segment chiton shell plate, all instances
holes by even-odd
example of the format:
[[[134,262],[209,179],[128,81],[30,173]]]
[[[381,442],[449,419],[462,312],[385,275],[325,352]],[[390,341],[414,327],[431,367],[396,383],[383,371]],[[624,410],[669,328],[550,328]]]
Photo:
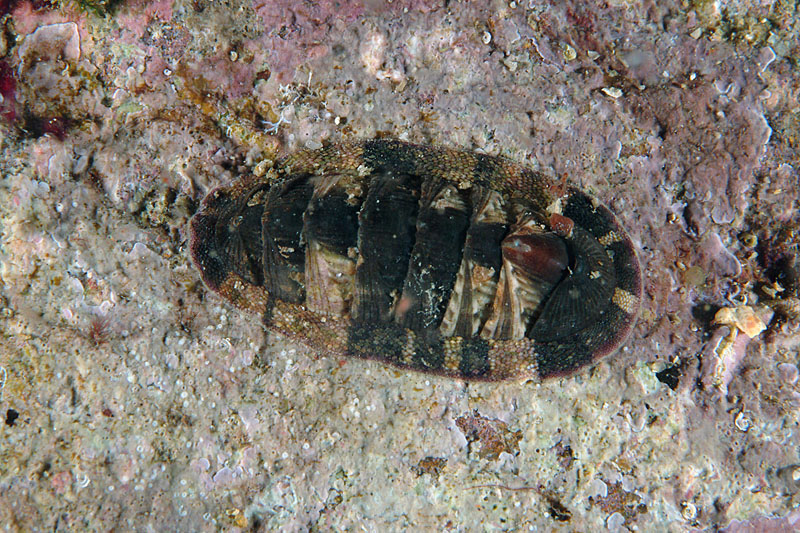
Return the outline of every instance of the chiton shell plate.
[[[266,176],[249,176],[210,192],[191,222],[191,255],[207,287],[232,304],[257,314],[268,329],[302,342],[321,353],[379,360],[407,369],[471,380],[540,379],[571,374],[616,350],[629,334],[638,313],[642,288],[636,251],[629,237],[608,209],[578,189],[558,186],[551,178],[508,160],[478,153],[385,140],[371,140],[297,152],[280,160]]]

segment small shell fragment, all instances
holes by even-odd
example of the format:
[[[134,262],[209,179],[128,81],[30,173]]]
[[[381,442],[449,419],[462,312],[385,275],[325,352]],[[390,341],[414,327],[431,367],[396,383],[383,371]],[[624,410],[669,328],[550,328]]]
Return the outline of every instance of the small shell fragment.
[[[752,339],[760,334],[767,327],[764,323],[750,306],[743,305],[733,308],[730,307],[722,308],[715,314],[714,320],[714,324],[735,326],[740,331]]]

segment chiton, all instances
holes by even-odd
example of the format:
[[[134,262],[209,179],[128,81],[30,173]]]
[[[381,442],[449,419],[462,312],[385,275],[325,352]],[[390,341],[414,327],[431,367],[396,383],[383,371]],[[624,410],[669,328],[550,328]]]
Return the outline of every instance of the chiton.
[[[371,140],[297,152],[282,159],[265,176],[249,176],[210,192],[191,222],[191,255],[207,287],[234,305],[257,314],[267,328],[301,342],[322,353],[379,360],[409,369],[471,380],[538,379],[569,375],[617,349],[633,327],[641,298],[641,278],[635,249],[628,235],[608,209],[578,189],[561,186],[551,178],[503,158],[463,151],[384,140]]]

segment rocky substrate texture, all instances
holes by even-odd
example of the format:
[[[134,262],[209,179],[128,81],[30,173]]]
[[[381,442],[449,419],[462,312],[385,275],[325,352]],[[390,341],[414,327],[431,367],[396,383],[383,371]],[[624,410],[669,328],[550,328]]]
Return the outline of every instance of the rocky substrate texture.
[[[728,531],[787,530],[798,524],[800,384],[798,378],[800,295],[798,188],[800,14],[793,2],[609,2],[588,6],[581,2],[287,1],[13,1],[0,3],[0,502],[0,528],[10,530],[397,530],[682,531],[720,528]],[[621,351],[572,378],[476,384],[400,370],[379,363],[321,355],[289,339],[266,334],[256,317],[236,310],[204,287],[188,256],[188,222],[206,193],[247,173],[265,174],[278,154],[377,136],[502,155],[585,190],[612,209],[638,249],[644,286],[641,317]]]

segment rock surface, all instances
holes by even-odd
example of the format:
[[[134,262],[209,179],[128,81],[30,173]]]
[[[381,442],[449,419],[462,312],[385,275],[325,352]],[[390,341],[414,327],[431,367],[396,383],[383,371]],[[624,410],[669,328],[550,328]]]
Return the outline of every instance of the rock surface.
[[[784,530],[798,524],[800,386],[798,382],[798,138],[800,16],[793,4],[679,2],[635,3],[440,2],[136,1],[92,0],[63,4],[24,1],[0,3],[0,368],[0,527],[11,530],[368,530],[593,530],[684,531],[688,529]],[[246,172],[264,172],[277,154],[326,142],[385,136],[501,154],[585,188],[614,210],[640,249],[645,291],[642,317],[623,350],[586,372],[560,381],[474,384],[404,372],[375,363],[322,357],[287,339],[268,336],[254,318],[229,307],[203,287],[187,256],[187,222],[207,191]],[[713,320],[720,308],[746,308],[767,326],[753,338],[741,333],[719,350],[737,326]]]

